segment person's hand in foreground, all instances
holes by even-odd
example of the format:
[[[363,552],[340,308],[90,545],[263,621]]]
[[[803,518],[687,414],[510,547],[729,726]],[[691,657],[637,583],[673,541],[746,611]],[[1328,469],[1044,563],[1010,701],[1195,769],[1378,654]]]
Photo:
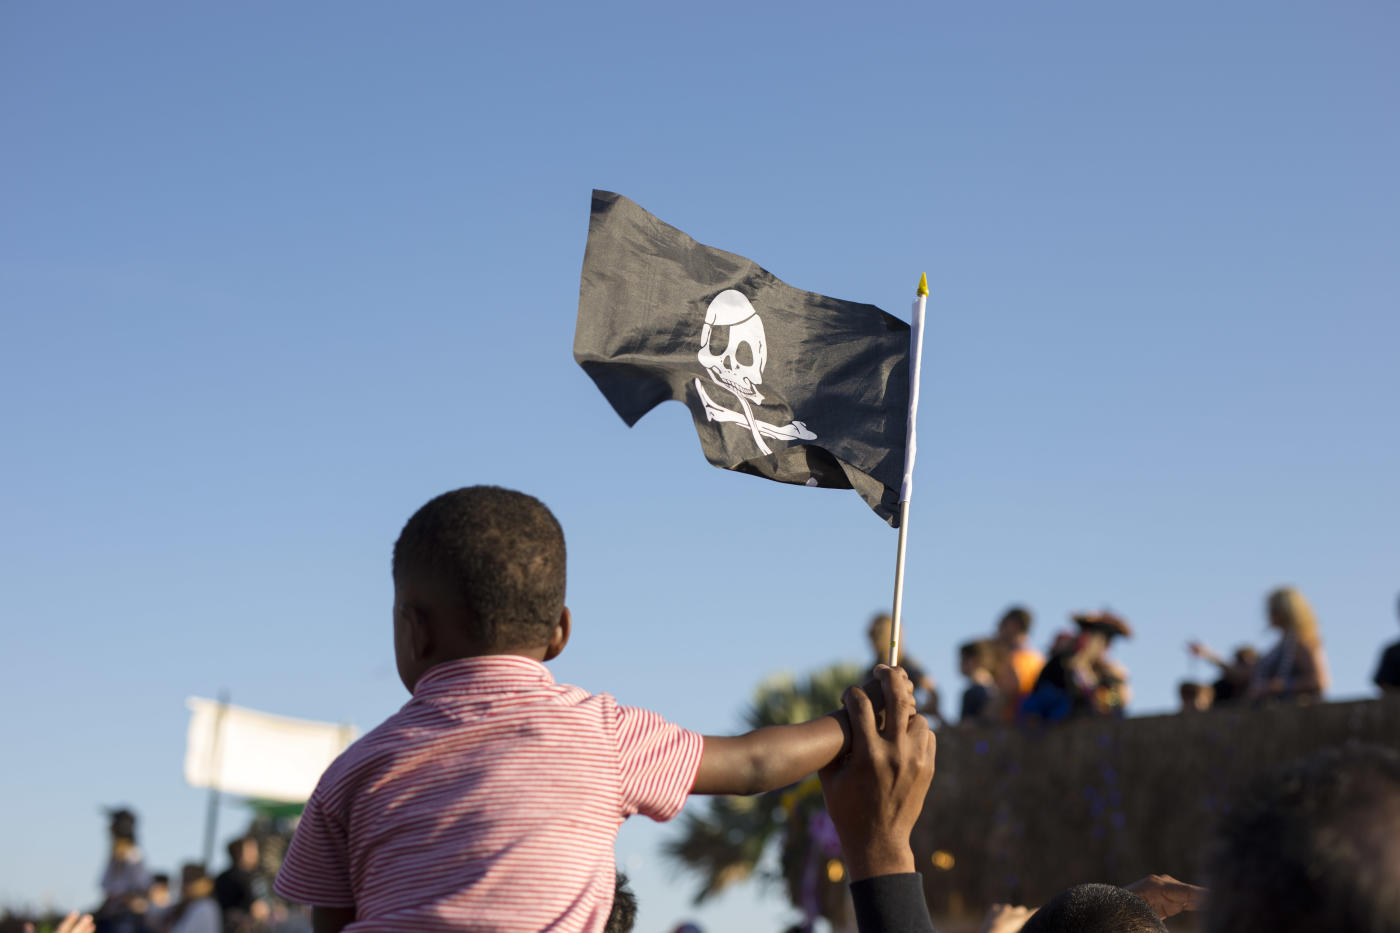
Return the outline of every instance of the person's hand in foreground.
[[[996,904],[989,910],[980,933],[1018,933],[1037,909],[1023,906],[1000,904]]]
[[[76,912],[70,912],[55,928],[55,933],[94,933],[96,928],[94,918],[89,914],[80,914]],[[34,929],[33,924],[25,924],[25,933],[33,933]]]
[[[912,684],[904,670],[881,665],[875,670],[881,684],[886,714],[882,727],[878,725],[872,703],[860,688],[850,687],[842,697],[850,722],[852,735],[850,755],[818,772],[828,811],[839,837],[849,876],[853,882],[880,875],[911,873],[916,870],[909,837],[922,809],[935,768],[936,740],[925,719],[917,713]]]
[[[1173,916],[1183,911],[1195,911],[1203,908],[1207,892],[1206,888],[1182,882],[1168,875],[1152,874],[1124,887],[1146,901],[1158,916],[1163,919]]]

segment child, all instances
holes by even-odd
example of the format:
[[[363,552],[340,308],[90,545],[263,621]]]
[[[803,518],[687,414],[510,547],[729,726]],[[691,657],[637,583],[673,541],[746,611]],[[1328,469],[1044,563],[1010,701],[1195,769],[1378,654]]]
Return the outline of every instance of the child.
[[[312,905],[315,931],[382,930],[602,931],[616,882],[612,846],[623,819],[638,812],[661,822],[676,816],[689,794],[750,794],[785,787],[836,759],[849,727],[836,713],[797,725],[768,727],[737,737],[703,737],[641,709],[621,706],[610,696],[555,683],[543,663],[559,655],[570,637],[571,615],[564,605],[565,550],[562,530],[546,506],[528,495],[493,487],[473,487],[444,494],[426,504],[407,522],[394,548],[394,648],[400,678],[414,696],[402,709],[349,748],[326,771],[307,805],[274,887],[281,896]],[[903,674],[891,681],[900,690],[913,691]]]
[[[993,643],[979,640],[962,644],[959,649],[960,672],[968,679],[968,685],[962,694],[959,725],[984,724],[993,722],[999,696],[992,670],[996,666]]]

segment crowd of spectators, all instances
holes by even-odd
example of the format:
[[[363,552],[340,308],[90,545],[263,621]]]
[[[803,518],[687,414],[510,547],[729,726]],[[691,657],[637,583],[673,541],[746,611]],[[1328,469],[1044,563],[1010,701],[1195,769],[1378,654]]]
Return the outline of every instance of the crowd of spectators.
[[[1251,645],[1236,647],[1228,661],[1201,642],[1190,642],[1188,649],[1192,656],[1209,662],[1219,670],[1219,679],[1209,684],[1186,682],[1181,685],[1182,710],[1190,712],[1224,705],[1278,701],[1314,702],[1320,699],[1331,681],[1317,621],[1310,605],[1298,590],[1285,586],[1270,593],[1265,604],[1269,626],[1280,633],[1276,642],[1262,657]]]
[[[137,843],[135,814],[128,808],[110,811],[108,858],[101,877],[102,901],[93,912],[96,933],[271,933],[291,933],[309,928],[302,911],[277,902],[270,895],[268,879],[261,869],[259,841],[251,835],[238,836],[228,843],[229,866],[220,874],[211,878],[202,862],[186,862],[180,867],[178,889],[172,891],[170,874],[148,871],[144,853]]]
[[[1201,855],[1206,883],[1200,887],[1156,874],[1122,887],[1096,882],[1073,884],[1038,908],[996,904],[987,916],[982,933],[1166,933],[1165,919],[1183,911],[1199,911],[1205,933],[1264,930],[1274,933],[1310,933],[1337,930],[1400,933],[1400,833],[1400,755],[1394,748],[1356,744],[1326,749],[1261,775],[1223,810]],[[852,689],[845,700],[853,727],[851,754],[821,774],[823,792],[849,868],[859,933],[933,933],[908,840],[933,781],[934,757],[928,722],[894,694],[887,696],[884,723],[878,722],[864,695]]]
[[[1107,654],[1115,639],[1133,636],[1129,622],[1110,611],[1074,613],[1071,617],[1074,630],[1057,632],[1045,655],[1035,649],[1029,639],[1034,616],[1026,606],[1012,606],[999,619],[992,636],[968,641],[958,647],[959,670],[967,681],[960,704],[959,724],[986,725],[1024,721],[1055,722],[1073,717],[1095,715],[1122,715],[1132,697],[1127,669]]]
[[[909,840],[933,781],[936,741],[928,713],[938,707],[934,684],[907,655],[904,669],[877,665],[872,682],[846,690],[842,709],[799,724],[765,726],[740,736],[701,736],[645,711],[553,681],[547,666],[569,643],[573,617],[564,604],[564,544],[558,521],[533,497],[492,487],[473,487],[438,496],[410,518],[393,549],[393,645],[399,674],[412,699],[335,761],[312,795],[275,881],[276,894],[309,905],[315,933],[347,929],[515,930],[551,929],[627,933],[637,906],[612,863],[612,841],[621,822],[635,813],[670,820],[690,794],[745,795],[787,788],[816,772],[844,861],[861,933],[932,931]],[[1205,906],[1206,930],[1359,930],[1400,933],[1400,833],[1400,758],[1393,749],[1352,747],[1323,753],[1261,783],[1222,815],[1207,859],[1209,892],[1160,875],[1124,888],[1093,883],[1067,888],[1039,910],[1006,905],[988,917],[987,932],[1160,931],[1163,916]],[[1128,671],[1108,656],[1114,640],[1133,636],[1128,621],[1109,611],[1077,613],[1043,657],[1030,646],[1031,612],[1015,606],[1000,618],[993,636],[960,647],[963,722],[997,723],[1121,715],[1131,699]],[[275,914],[251,837],[231,842],[229,869],[212,879],[200,863],[182,865],[178,892],[146,869],[131,811],[111,813],[109,856],[95,919],[99,933],[254,933],[296,920]],[[1257,659],[1240,652],[1221,666],[1220,690],[1240,703],[1316,699],[1329,680],[1316,623],[1300,593],[1285,587],[1269,594],[1266,613],[1279,641]],[[1383,659],[1376,682],[1389,686],[1400,652],[1392,647]],[[888,619],[876,619],[869,632],[877,651],[890,640]]]
[[[999,619],[994,635],[965,642],[958,647],[958,667],[966,682],[960,702],[958,724],[977,725],[1031,721],[1054,722],[1074,717],[1123,715],[1132,695],[1128,670],[1107,654],[1117,639],[1133,637],[1129,621],[1110,611],[1076,613],[1070,617],[1075,630],[1057,632],[1044,656],[1029,645],[1033,615],[1027,607],[1013,606]],[[1270,628],[1278,632],[1275,642],[1262,654],[1254,646],[1240,645],[1226,658],[1198,640],[1187,645],[1190,656],[1213,665],[1217,676],[1209,682],[1185,681],[1178,686],[1182,712],[1194,712],[1231,705],[1319,701],[1330,685],[1330,675],[1316,616],[1303,594],[1293,587],[1280,587],[1267,595],[1264,612]],[[1400,641],[1384,650],[1372,681],[1384,691],[1400,691]]]

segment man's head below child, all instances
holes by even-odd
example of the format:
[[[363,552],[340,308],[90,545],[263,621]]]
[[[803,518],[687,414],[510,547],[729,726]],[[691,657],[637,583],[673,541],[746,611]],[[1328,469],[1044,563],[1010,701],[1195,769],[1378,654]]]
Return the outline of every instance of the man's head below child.
[[[530,495],[492,486],[475,486],[444,493],[425,504],[408,521],[394,546],[392,567],[395,590],[393,614],[394,645],[399,677],[411,693],[420,676],[432,667],[450,660],[489,655],[514,654],[546,662],[561,653],[570,635],[570,614],[565,605],[566,552],[562,528],[547,507]]]

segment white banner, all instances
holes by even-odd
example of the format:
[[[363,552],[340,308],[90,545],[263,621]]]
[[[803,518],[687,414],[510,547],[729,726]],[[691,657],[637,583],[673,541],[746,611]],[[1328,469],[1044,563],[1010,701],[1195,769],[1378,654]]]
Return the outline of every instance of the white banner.
[[[185,765],[185,780],[194,787],[212,787],[229,794],[280,802],[305,802],[325,769],[358,735],[352,726],[283,717],[192,696],[186,702],[192,714],[188,729]]]

